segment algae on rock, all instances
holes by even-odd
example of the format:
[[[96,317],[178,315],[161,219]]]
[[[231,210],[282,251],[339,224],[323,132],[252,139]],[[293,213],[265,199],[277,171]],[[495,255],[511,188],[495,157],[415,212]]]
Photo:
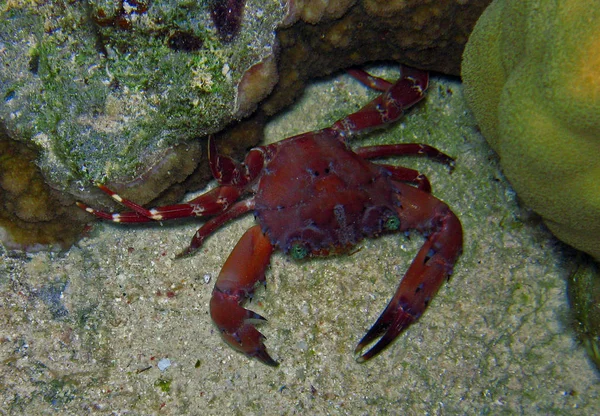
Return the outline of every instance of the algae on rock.
[[[124,7],[122,2],[90,1],[85,3],[75,2],[11,2],[0,5],[0,51],[4,65],[0,69],[0,118],[5,122],[8,133],[13,139],[35,143],[41,150],[39,164],[48,180],[62,191],[88,185],[87,180],[130,180],[157,163],[175,146],[215,131],[244,114],[236,114],[237,86],[245,71],[270,55],[275,36],[274,30],[284,13],[278,1],[248,1],[243,29],[233,42],[225,44],[219,40],[210,17],[208,1],[135,2]]]

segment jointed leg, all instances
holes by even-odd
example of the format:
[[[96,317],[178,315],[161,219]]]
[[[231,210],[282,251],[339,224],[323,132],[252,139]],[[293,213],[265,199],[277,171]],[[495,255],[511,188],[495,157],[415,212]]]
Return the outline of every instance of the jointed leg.
[[[373,89],[377,91],[383,92],[389,89],[393,84],[393,83],[382,78],[376,77],[361,69],[354,68],[350,68],[345,71],[351,76],[360,82],[364,85]]]
[[[188,248],[181,253],[176,256],[178,257],[182,257],[192,253],[202,245],[206,237],[213,233],[217,229],[225,223],[254,209],[254,199],[247,199],[234,204],[231,208],[217,216],[214,217],[209,220],[201,227],[196,232]]]
[[[214,215],[224,211],[240,197],[241,191],[239,187],[221,186],[216,188],[186,203],[159,207],[147,209],[129,200],[123,198],[110,189],[103,185],[98,185],[99,188],[110,196],[116,201],[132,210],[127,212],[119,213],[109,213],[102,211],[96,210],[80,202],[76,202],[78,206],[99,218],[115,222],[126,223],[138,223],[154,221],[159,221],[189,217]]]
[[[454,166],[454,159],[446,154],[431,146],[425,144],[413,143],[403,143],[401,144],[396,144],[369,146],[361,147],[354,150],[357,154],[366,159],[370,159],[394,156],[424,156],[437,162],[448,165],[452,170]]]
[[[401,166],[390,165],[386,164],[379,164],[379,166],[384,167],[391,175],[392,179],[398,181],[411,183],[415,183],[418,189],[431,194],[431,185],[427,177],[419,172],[419,171]]]
[[[454,159],[434,147],[423,144],[410,143],[406,144],[397,144],[368,146],[359,148],[355,150],[357,154],[366,159],[371,159],[392,156],[424,156],[432,159],[437,162],[447,164],[452,171],[454,164]],[[397,181],[416,183],[419,189],[429,193],[431,192],[431,186],[427,177],[416,170],[400,166],[396,166],[384,164],[379,165],[384,167],[392,174],[392,178]]]
[[[389,123],[393,122],[403,115],[404,110],[419,102],[424,96],[424,92],[428,85],[429,77],[427,72],[403,66],[401,78],[393,84],[369,75],[359,70],[353,70],[351,74],[367,85],[384,92],[358,111],[334,123],[331,127],[344,141],[356,134],[376,128],[382,127]]]
[[[254,209],[254,200],[250,198],[239,202],[234,203],[240,196],[240,188],[229,186],[220,186],[192,200],[187,203],[146,209],[141,206],[121,197],[113,191],[103,185],[99,185],[100,188],[118,202],[134,211],[119,213],[108,213],[91,208],[79,202],[76,204],[81,208],[102,219],[122,223],[140,223],[190,217],[216,215],[205,223],[195,234],[189,246],[181,253],[176,256],[180,257],[190,254],[201,246],[207,236],[228,221],[246,213]]]

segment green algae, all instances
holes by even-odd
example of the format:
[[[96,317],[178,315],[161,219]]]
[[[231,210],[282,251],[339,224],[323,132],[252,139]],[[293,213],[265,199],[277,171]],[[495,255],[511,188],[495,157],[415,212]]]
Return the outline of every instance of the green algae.
[[[172,380],[160,378],[154,382],[155,387],[156,387],[165,393],[170,393],[171,389]]]
[[[573,313],[575,324],[575,328],[579,336],[591,359],[600,371],[600,266],[596,263],[582,255],[577,258],[579,263],[577,267],[569,277],[569,297]]]
[[[49,382],[44,384],[42,389],[42,393],[44,400],[50,403],[54,407],[60,408],[73,400],[79,392],[77,386],[74,381],[67,378],[57,378],[59,379],[54,379]]]
[[[283,13],[278,2],[249,2],[243,32],[227,46],[219,41],[210,18],[208,1],[137,2],[137,10],[121,12],[114,2],[94,1],[83,3],[64,2],[0,3],[0,39],[6,64],[0,70],[0,98],[0,114],[13,138],[37,145],[41,152],[39,163],[49,181],[62,190],[94,181],[115,179],[130,180],[143,169],[156,163],[168,149],[220,129],[235,117],[236,86],[245,70],[263,59],[274,41],[274,26]],[[174,47],[170,39],[181,33],[194,37],[200,46],[192,51]]]

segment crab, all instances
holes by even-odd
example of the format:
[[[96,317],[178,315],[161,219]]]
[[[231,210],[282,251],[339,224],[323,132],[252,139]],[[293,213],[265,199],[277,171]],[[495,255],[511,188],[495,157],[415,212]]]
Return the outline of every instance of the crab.
[[[423,314],[433,296],[450,276],[462,248],[462,229],[460,221],[445,203],[432,196],[429,180],[417,171],[409,168],[370,162],[371,159],[401,155],[423,155],[452,167],[455,160],[431,146],[411,143],[361,147],[353,150],[347,144],[351,137],[398,120],[406,109],[423,99],[429,80],[429,73],[402,66],[400,78],[394,83],[370,75],[361,69],[348,70],[349,74],[382,94],[358,111],[339,120],[327,128],[294,136],[275,143],[251,149],[242,163],[218,153],[214,138],[208,140],[210,169],[219,186],[185,203],[148,209],[121,197],[109,188],[100,184],[100,189],[130,210],[122,213],[102,212],[78,202],[79,207],[102,219],[123,223],[137,223],[197,216],[212,216],[196,232],[189,246],[179,256],[190,254],[199,248],[208,236],[228,221],[247,213],[253,213],[258,223],[245,232],[225,262],[216,281],[210,302],[211,317],[225,342],[235,349],[270,366],[279,365],[268,353],[262,334],[254,326],[266,319],[242,305],[253,295],[257,283],[265,284],[265,274],[273,251],[277,248],[297,259],[348,252],[362,240],[388,233],[401,233],[416,230],[425,236],[426,240],[402,279],[392,299],[374,324],[356,346],[355,354],[357,362],[363,362],[377,355]]]

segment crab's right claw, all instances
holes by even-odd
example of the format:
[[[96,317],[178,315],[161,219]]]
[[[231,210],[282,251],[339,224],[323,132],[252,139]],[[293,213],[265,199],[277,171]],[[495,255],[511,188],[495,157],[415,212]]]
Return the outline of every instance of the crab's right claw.
[[[399,206],[398,211],[401,227],[399,231],[417,229],[428,236],[403,278],[394,296],[375,323],[357,345],[355,353],[357,362],[363,362],[377,355],[385,348],[402,332],[421,316],[440,287],[450,277],[454,265],[462,249],[462,227],[459,220],[450,210],[446,204],[430,195],[406,184],[395,183],[398,192]],[[375,342],[371,349],[366,349]]]
[[[251,296],[257,283],[265,283],[265,271],[269,263],[273,248],[269,240],[262,232],[259,226],[252,226],[242,237],[235,247],[226,261],[217,279],[210,303],[210,310],[213,321],[219,330],[223,339],[233,348],[270,366],[277,366],[278,364],[268,353],[264,344],[265,337],[255,328],[254,324],[265,320],[262,316],[241,306],[241,304]]]

